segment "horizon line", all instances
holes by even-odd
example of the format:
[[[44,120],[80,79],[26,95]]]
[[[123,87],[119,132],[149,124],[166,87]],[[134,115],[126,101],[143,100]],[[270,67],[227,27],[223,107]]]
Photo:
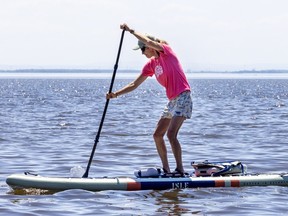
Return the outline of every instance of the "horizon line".
[[[64,73],[69,71],[73,73],[82,72],[94,73],[92,72],[100,73],[98,72],[103,73],[113,71],[113,69],[96,69],[74,68],[72,69],[66,68],[24,68],[22,69],[0,69],[0,73],[4,72],[5,73],[20,73],[31,72],[35,73],[46,72],[51,72],[56,73],[54,72]],[[288,69],[258,69],[260,70],[255,69],[251,69],[233,70],[196,70],[188,69],[183,71],[186,73],[288,73]],[[138,72],[138,73],[142,70],[140,69],[118,69],[118,72],[134,73]]]

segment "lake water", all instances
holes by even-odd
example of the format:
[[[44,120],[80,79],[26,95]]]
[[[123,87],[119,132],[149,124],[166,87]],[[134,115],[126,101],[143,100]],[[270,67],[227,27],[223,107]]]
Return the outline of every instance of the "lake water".
[[[35,79],[8,77],[0,79],[0,142],[1,146],[0,171],[0,215],[155,215],[288,215],[288,187],[271,186],[267,187],[223,188],[209,188],[157,191],[112,191],[92,192],[81,190],[71,190],[49,194],[41,194],[37,191],[12,191],[4,181],[9,174],[33,171],[45,176],[69,176],[71,168],[79,165],[85,167],[89,158],[106,100],[105,96],[110,84],[110,79],[105,77],[88,79],[42,78]],[[245,79],[234,78],[224,79],[189,79],[193,92],[194,111],[191,119],[186,121],[179,133],[179,139],[182,144],[184,168],[188,172],[193,172],[190,161],[202,161],[206,159],[214,161],[235,159],[247,164],[249,173],[278,173],[287,172],[288,132],[288,79],[250,79],[246,77]],[[149,79],[134,92],[110,101],[101,135],[90,171],[90,177],[113,176],[133,176],[134,170],[146,166],[161,165],[153,141],[152,134],[159,116],[166,102],[165,94],[162,87],[153,79]],[[115,80],[114,89],[118,89],[132,80],[124,77]],[[168,147],[171,169],[175,168],[173,157]]]

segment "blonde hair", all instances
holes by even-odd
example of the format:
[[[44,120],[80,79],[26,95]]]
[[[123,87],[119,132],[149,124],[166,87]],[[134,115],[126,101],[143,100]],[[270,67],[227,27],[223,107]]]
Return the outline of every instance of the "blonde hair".
[[[168,42],[162,39],[157,38],[154,36],[147,34],[144,35],[151,40],[156,42],[159,43],[168,45]],[[143,43],[142,41],[141,43]]]
[[[156,40],[155,41],[159,43],[168,45],[168,42],[164,40],[156,38]]]

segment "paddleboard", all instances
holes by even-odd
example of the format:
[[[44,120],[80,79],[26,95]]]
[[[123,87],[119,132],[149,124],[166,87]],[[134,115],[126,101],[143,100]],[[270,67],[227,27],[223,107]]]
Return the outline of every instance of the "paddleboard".
[[[189,177],[161,177],[153,178],[149,177],[145,178],[118,177],[88,178],[53,177],[46,177],[39,175],[33,175],[25,173],[27,174],[13,174],[7,177],[6,182],[11,188],[16,189],[34,188],[38,189],[58,191],[73,189],[80,189],[92,191],[115,190],[133,191],[140,190],[155,190],[178,189],[210,187],[223,187],[268,186],[288,186],[288,173],[284,174],[261,174],[237,176],[201,177],[187,176]]]

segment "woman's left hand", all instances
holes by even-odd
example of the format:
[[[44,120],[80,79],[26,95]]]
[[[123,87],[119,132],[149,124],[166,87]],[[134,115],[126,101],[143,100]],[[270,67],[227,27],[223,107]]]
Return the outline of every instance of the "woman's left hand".
[[[118,98],[117,97],[117,93],[116,93],[110,92],[112,93],[107,93],[106,95],[106,99]]]

